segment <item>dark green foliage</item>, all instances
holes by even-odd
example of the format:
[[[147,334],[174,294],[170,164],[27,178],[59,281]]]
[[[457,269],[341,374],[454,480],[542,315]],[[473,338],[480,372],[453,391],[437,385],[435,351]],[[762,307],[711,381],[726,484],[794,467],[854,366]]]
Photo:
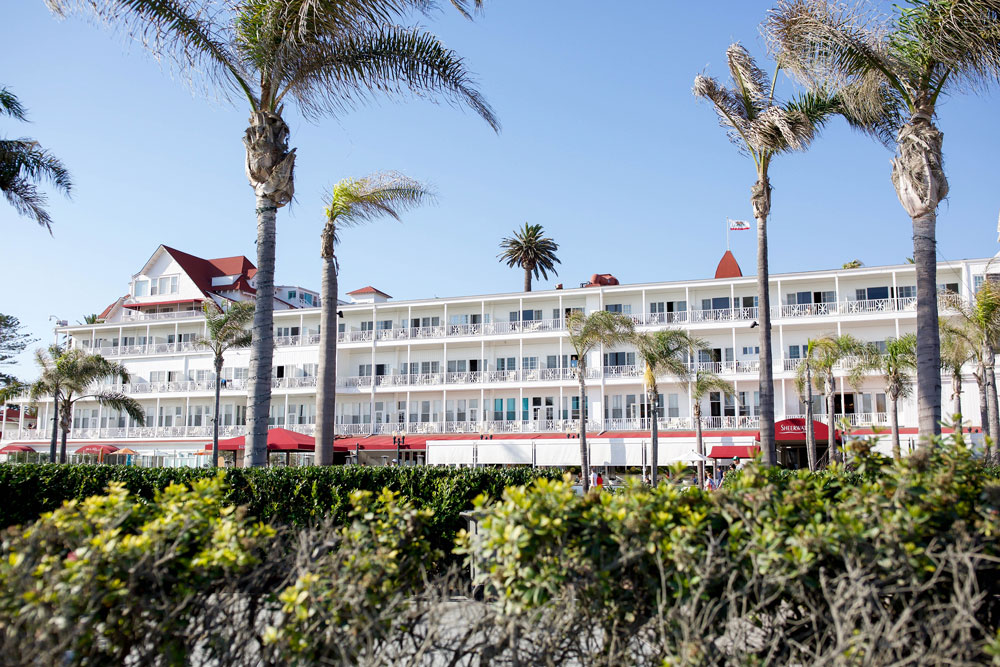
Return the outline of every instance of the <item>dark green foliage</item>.
[[[384,488],[398,492],[418,509],[432,509],[434,533],[439,538],[434,547],[449,553],[453,537],[465,524],[459,513],[472,507],[472,500],[481,494],[498,499],[506,486],[526,484],[536,477],[556,474],[527,468],[458,470],[426,467],[346,467],[229,468],[225,470],[225,503],[245,507],[250,516],[276,523],[302,525],[328,517],[337,524],[345,523],[351,508],[350,493],[359,490],[378,493]],[[0,465],[0,527],[32,522],[43,512],[56,509],[66,500],[102,494],[110,482],[121,482],[129,492],[145,500],[151,500],[157,491],[174,481],[189,484],[194,480],[214,476],[212,469],[170,468],[145,468],[104,465]]]

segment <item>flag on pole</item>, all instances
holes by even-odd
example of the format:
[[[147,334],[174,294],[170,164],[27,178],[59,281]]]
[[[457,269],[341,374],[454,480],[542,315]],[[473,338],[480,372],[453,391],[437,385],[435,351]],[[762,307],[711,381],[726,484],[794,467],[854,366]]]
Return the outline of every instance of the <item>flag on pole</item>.
[[[743,231],[751,229],[750,223],[746,221],[740,220],[729,220],[729,230],[736,231]]]

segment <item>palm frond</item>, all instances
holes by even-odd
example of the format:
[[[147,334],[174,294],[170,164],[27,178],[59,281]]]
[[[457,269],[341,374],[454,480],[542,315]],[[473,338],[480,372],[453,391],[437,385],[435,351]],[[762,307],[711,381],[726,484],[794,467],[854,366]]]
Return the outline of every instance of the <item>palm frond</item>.
[[[752,151],[753,147],[748,138],[749,124],[749,115],[743,99],[733,91],[720,84],[716,79],[699,74],[695,79],[693,90],[695,96],[711,102],[719,119],[720,126],[725,129],[731,142],[743,151]]]
[[[452,50],[445,48],[438,38],[425,31],[392,25],[363,25],[349,32],[298,45],[281,65],[288,76],[276,99],[277,105],[286,94],[294,97],[306,118],[314,118],[324,113],[336,114],[371,98],[380,93],[398,95],[408,91],[417,96],[436,95],[452,103],[466,105],[480,116],[497,132],[501,128],[494,112],[478,90],[461,57]]]
[[[82,396],[79,398],[93,398],[101,405],[121,412],[125,412],[137,425],[141,426],[145,425],[145,413],[140,403],[130,396],[121,392],[107,391],[101,391],[89,396]]]
[[[695,374],[694,379],[691,385],[691,394],[693,399],[697,402],[707,394],[714,392],[718,392],[727,396],[735,395],[735,386],[730,382],[709,371],[703,370],[698,370]]]
[[[390,217],[399,221],[401,213],[434,199],[434,194],[430,188],[417,181],[397,172],[388,171],[375,173],[359,179],[345,179],[337,183],[326,197],[325,218],[339,226],[349,226],[369,222],[381,217]]]
[[[0,115],[6,115],[22,121],[27,121],[26,114],[26,110],[20,102],[14,93],[5,87],[0,88]]]
[[[573,312],[567,317],[566,324],[570,342],[574,348],[581,362],[585,363],[585,355],[600,345],[611,347],[628,343],[634,338],[635,325],[632,319],[620,313],[614,313],[601,310],[593,312],[586,316],[579,312]]]
[[[223,37],[224,25],[229,18],[229,3],[208,3],[197,0],[44,0],[55,15],[62,17],[72,13],[93,17],[139,42],[156,57],[167,59],[184,72],[206,74],[211,82],[225,89],[241,91],[256,109],[257,100],[246,73],[241,70],[240,60]]]
[[[753,120],[757,110],[765,108],[769,105],[770,94],[768,77],[758,65],[747,49],[738,43],[733,43],[727,50],[727,60],[731,75],[748,118]]]
[[[34,218],[39,225],[51,231],[51,217],[46,209],[47,199],[39,190],[38,183],[47,182],[68,196],[73,186],[68,170],[58,159],[34,140],[22,138],[14,140],[0,140],[0,187],[8,201],[19,214]]]

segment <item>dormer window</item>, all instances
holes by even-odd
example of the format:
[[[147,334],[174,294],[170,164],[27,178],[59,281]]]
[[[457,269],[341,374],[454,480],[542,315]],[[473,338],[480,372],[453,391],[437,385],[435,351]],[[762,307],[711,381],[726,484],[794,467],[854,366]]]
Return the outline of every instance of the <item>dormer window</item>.
[[[178,291],[178,276],[165,276],[159,278],[158,281],[152,281],[151,290],[150,295],[159,295],[176,294]]]
[[[288,298],[291,299],[296,299],[297,295],[297,294],[296,290],[289,290],[288,294]]]
[[[134,289],[133,296],[138,297],[145,297],[149,295],[149,280],[136,280],[134,284]]]
[[[313,295],[309,293],[304,293],[303,296],[304,300],[307,305],[313,305]]]

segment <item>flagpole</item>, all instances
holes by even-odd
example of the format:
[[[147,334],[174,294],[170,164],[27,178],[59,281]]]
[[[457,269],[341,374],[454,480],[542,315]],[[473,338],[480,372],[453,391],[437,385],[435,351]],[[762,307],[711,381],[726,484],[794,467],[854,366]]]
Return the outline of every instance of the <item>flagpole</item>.
[[[726,233],[727,251],[731,251],[730,242],[730,229],[731,225],[730,220],[727,216],[726,221]]]

